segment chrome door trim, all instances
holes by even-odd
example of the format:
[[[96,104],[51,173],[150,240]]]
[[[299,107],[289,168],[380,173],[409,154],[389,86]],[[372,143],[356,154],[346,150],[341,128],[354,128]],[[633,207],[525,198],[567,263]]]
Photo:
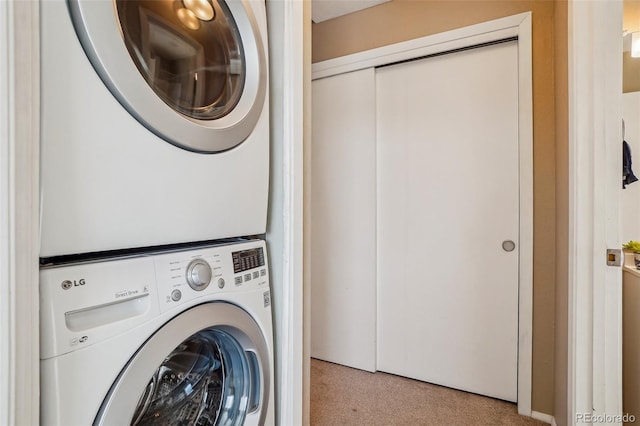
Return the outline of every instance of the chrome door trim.
[[[213,327],[219,328],[235,336],[246,351],[250,350],[256,353],[260,363],[262,394],[260,408],[260,424],[264,424],[268,409],[265,405],[269,400],[270,378],[271,371],[268,346],[260,327],[246,311],[235,305],[225,302],[211,302],[196,306],[172,318],[153,334],[139,349],[123,369],[109,391],[93,423],[94,426],[103,425],[123,425],[131,423],[138,401],[150,379],[162,362],[179,344],[192,335],[202,330]]]

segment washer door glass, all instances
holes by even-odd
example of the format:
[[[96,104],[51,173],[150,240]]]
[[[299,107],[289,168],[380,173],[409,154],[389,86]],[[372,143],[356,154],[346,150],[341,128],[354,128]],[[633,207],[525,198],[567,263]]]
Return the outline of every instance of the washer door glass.
[[[204,120],[217,119],[229,113],[237,104],[243,91],[246,67],[240,33],[231,13],[223,0],[189,0],[169,2],[154,0],[116,0],[116,7],[127,49],[140,73],[158,96],[171,107],[189,117]]]
[[[138,403],[131,424],[140,425],[243,425],[249,406],[252,379],[250,363],[240,344],[230,334],[218,329],[211,328],[199,332],[189,337],[171,352],[153,375]]]
[[[146,128],[164,140],[187,150],[205,153],[213,153],[232,149],[247,139],[267,111],[267,91],[268,81],[266,40],[262,36],[266,24],[263,3],[238,0],[67,0],[71,19],[83,50],[104,84],[122,106]]]
[[[135,353],[117,377],[104,399],[94,421],[94,426],[117,425],[218,425],[265,424],[269,411],[272,363],[269,346],[261,327],[250,314],[238,306],[223,302],[210,302],[193,307],[174,317],[153,333]]]

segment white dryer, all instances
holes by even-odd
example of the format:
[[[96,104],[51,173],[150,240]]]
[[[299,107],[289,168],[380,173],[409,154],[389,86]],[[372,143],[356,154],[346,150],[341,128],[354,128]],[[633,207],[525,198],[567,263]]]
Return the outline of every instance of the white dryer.
[[[41,258],[237,237],[263,234],[266,227],[269,172],[269,122],[266,12],[264,0],[41,0]]]
[[[259,239],[222,246],[213,246],[98,262],[43,268],[41,272],[41,425],[270,425],[274,423],[274,396],[272,318],[267,257],[265,243]]]

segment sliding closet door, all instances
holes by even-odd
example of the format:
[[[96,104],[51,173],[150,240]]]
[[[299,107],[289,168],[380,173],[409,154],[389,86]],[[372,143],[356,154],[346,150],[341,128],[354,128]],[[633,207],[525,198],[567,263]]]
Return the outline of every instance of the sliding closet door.
[[[379,370],[511,401],[517,400],[519,202],[518,159],[518,90],[517,41],[504,43],[377,69],[378,265],[378,339],[377,366]]]
[[[311,251],[309,255],[311,302],[311,353],[313,357],[371,371],[375,371],[375,322],[376,318],[375,235],[376,227],[375,178],[375,74],[372,68],[312,81],[312,140],[310,158],[310,235]]]

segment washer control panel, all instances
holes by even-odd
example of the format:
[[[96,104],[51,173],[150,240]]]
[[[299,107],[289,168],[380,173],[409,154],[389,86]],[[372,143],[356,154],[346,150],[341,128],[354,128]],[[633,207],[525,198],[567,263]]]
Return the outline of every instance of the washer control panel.
[[[125,257],[78,264],[45,267],[40,270],[40,298],[41,358],[45,359],[65,353],[81,349],[94,343],[105,340],[152,320],[163,313],[173,310],[179,311],[202,302],[231,299],[239,292],[256,292],[266,308],[270,305],[269,277],[267,272],[266,243],[260,239],[226,245],[212,246],[138,256]]]
[[[201,259],[196,259],[191,261],[187,267],[186,280],[189,286],[196,291],[202,291],[210,284],[212,276],[212,270],[208,263]]]
[[[267,269],[266,246],[263,241],[256,240],[229,245],[208,247],[188,251],[168,253],[154,257],[159,300],[161,312],[165,312],[183,304],[208,295],[223,295],[228,292],[245,291],[261,288],[269,289],[269,283]]]

